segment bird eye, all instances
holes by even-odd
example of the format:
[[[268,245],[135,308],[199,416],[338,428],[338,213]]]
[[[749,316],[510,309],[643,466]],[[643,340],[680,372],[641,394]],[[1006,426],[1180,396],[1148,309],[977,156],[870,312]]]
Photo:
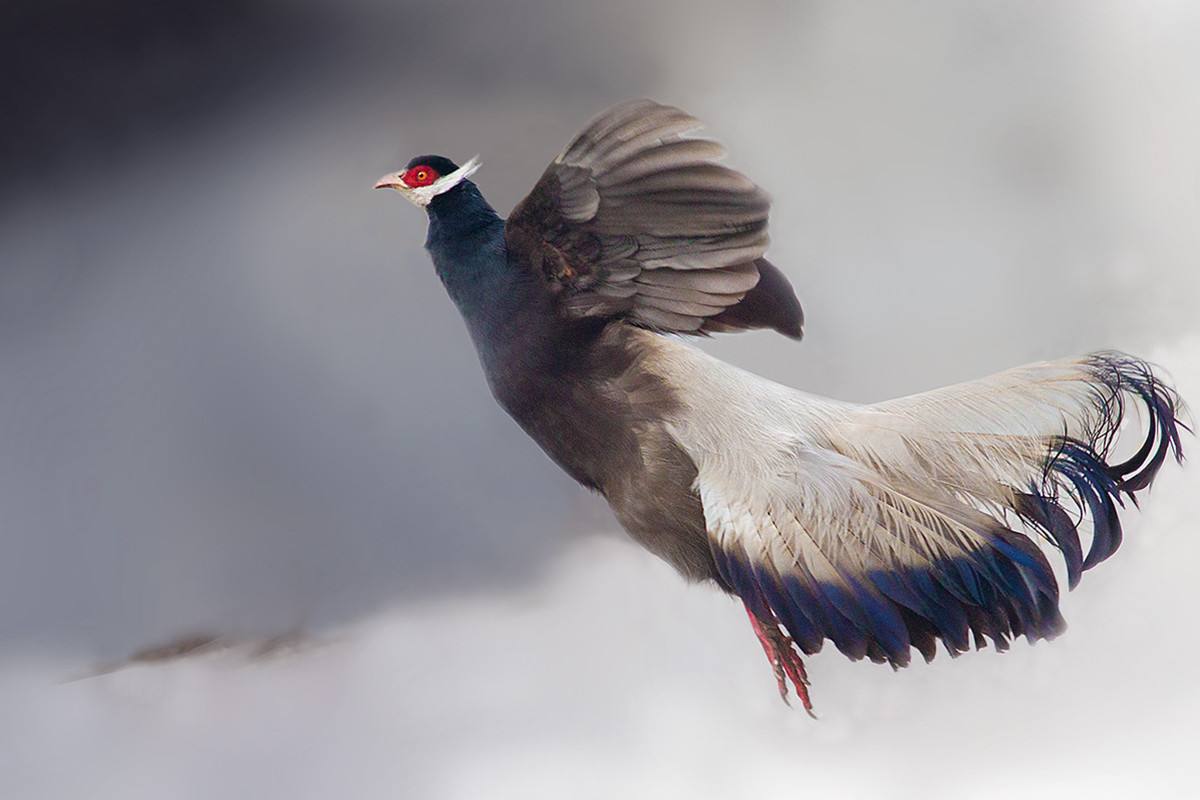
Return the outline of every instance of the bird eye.
[[[440,177],[437,171],[427,165],[419,165],[412,167],[405,172],[402,178],[403,182],[409,187],[416,188],[427,186],[432,184]]]

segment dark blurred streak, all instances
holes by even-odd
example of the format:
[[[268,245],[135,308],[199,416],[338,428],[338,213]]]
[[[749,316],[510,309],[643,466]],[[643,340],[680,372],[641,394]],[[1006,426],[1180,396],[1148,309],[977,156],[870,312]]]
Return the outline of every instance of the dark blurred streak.
[[[9,0],[0,11],[0,104],[7,122],[0,126],[0,195],[30,179],[54,179],[67,170],[131,155],[153,137],[177,135],[232,107],[272,81],[295,78],[295,72],[318,66],[336,29],[312,4],[290,4],[259,0],[178,0],[166,3],[147,0],[91,3],[78,0]]]

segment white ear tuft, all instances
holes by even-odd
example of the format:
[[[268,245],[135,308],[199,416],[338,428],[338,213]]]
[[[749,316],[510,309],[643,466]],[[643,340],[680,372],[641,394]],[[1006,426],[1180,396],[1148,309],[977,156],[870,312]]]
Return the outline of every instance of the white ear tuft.
[[[460,181],[474,174],[482,165],[482,163],[479,155],[475,155],[466,162],[461,168],[451,175],[462,173],[458,179]]]

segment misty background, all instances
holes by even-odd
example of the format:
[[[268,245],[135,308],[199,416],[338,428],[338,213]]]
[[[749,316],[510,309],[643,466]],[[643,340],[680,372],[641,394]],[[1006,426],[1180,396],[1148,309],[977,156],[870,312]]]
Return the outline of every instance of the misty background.
[[[1159,361],[1196,404],[1200,390],[1200,5],[1175,2],[952,3],[390,3],[383,0],[81,3],[17,0],[0,11],[0,357],[0,789],[4,797],[608,797],[974,796],[1179,795],[1198,778],[1191,721],[1200,709],[1194,677],[1200,483],[1196,469],[1166,469],[1143,513],[1128,514],[1124,549],[1063,601],[1071,631],[1054,644],[946,659],[897,673],[826,652],[808,660],[820,724],[785,709],[738,604],[683,580],[626,541],[604,505],[565,478],[492,402],[464,329],[422,250],[425,216],[372,182],[420,153],[484,159],[476,183],[505,214],[588,117],[614,102],[641,95],[687,108],[773,198],[771,259],[791,277],[808,318],[802,344],[761,332],[701,342],[716,355],[804,390],[859,401],[885,399],[1040,359],[1117,346]],[[309,636],[295,651],[257,659],[235,650],[72,680],[145,648],[202,633],[253,641],[295,631]]]

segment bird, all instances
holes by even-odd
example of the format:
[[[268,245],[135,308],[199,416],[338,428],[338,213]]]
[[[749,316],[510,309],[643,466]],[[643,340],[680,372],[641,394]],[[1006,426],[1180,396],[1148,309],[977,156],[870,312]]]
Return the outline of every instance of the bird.
[[[1062,558],[1068,589],[1122,543],[1121,509],[1136,504],[1169,457],[1182,464],[1183,401],[1155,366],[1123,352],[1108,351],[1021,366],[967,382],[871,404],[838,401],[770,381],[708,355],[687,338],[767,328],[798,341],[803,335],[804,314],[788,277],[767,259],[769,198],[754,182],[721,162],[723,147],[697,135],[699,120],[678,108],[643,99],[616,104],[591,120],[551,162],[527,196],[502,219],[470,178],[481,166],[477,156],[460,166],[444,156],[423,155],[377,181],[374,188],[395,190],[428,213],[426,251],[466,324],[494,398],[555,463],[579,483],[603,496],[628,535],[691,582],[708,583],[740,600],[768,660],[781,698],[788,703],[790,685],[806,712],[814,714],[803,656],[818,653],[827,640],[850,659],[907,667],[914,650],[929,662],[940,645],[952,656],[989,646],[1004,652],[1015,638],[1049,639],[1063,631],[1059,584],[1049,557]],[[1144,427],[1125,458],[1116,457],[1118,433],[1131,424]]]

